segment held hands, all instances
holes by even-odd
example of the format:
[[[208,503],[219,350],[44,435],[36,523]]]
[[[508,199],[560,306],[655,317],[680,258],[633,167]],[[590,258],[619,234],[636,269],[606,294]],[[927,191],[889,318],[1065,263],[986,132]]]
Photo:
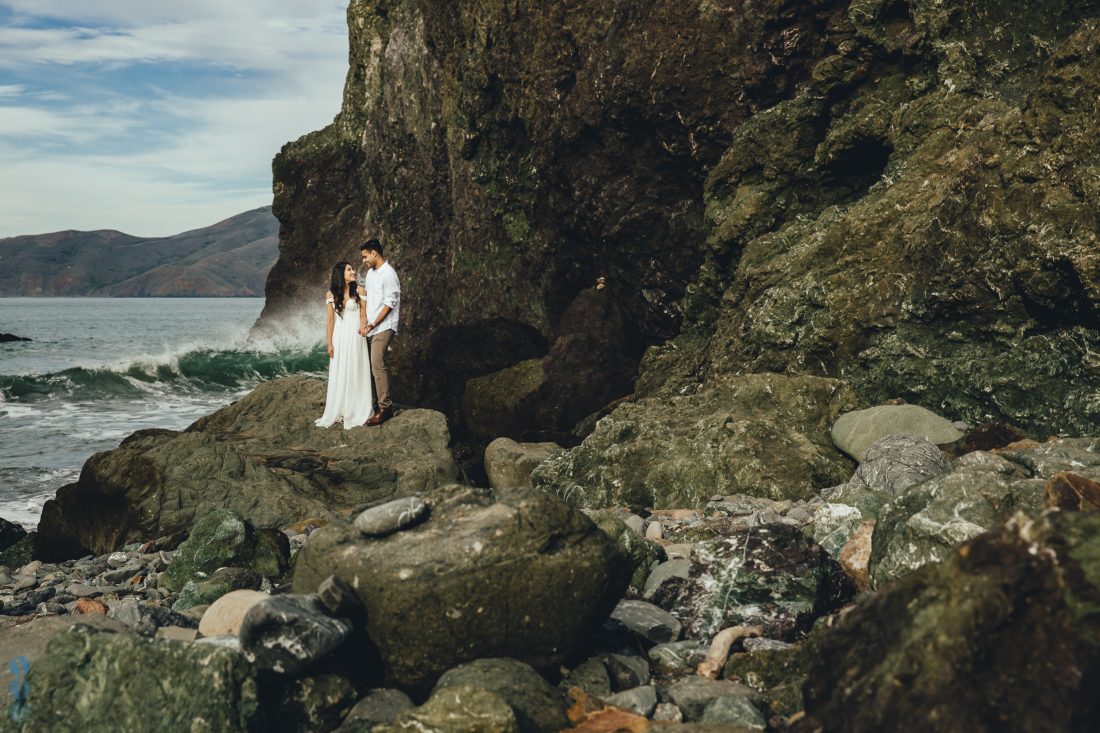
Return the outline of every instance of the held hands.
[[[374,327],[374,324],[368,323],[360,327],[359,332],[360,335],[366,337],[369,333]]]
[[[334,348],[332,343],[330,342],[327,347],[328,355],[330,359],[334,358]]]

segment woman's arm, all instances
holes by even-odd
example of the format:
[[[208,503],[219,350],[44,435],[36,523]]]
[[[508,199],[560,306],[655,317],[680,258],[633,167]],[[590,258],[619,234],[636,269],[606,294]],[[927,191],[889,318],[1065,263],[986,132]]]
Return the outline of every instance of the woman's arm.
[[[327,348],[330,359],[334,357],[333,335],[335,319],[335,311],[333,301],[327,301],[327,322],[326,326],[327,340]]]
[[[364,334],[367,321],[366,304],[365,296],[360,301],[358,309],[360,324],[360,334]]]

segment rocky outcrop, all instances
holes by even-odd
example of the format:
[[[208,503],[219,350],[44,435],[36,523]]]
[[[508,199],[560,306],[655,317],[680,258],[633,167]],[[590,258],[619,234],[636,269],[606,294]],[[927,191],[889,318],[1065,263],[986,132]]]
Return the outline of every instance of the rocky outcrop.
[[[563,450],[561,446],[552,442],[532,443],[519,443],[507,438],[498,438],[488,445],[485,452],[484,464],[490,487],[499,489],[531,486],[531,474],[536,467],[553,455]]]
[[[129,542],[142,541],[188,530],[197,517],[219,507],[233,509],[258,528],[278,528],[309,517],[328,517],[365,503],[431,488],[453,481],[458,474],[449,447],[449,432],[442,414],[425,410],[405,410],[380,428],[318,429],[312,422],[323,410],[325,384],[323,380],[295,377],[268,381],[237,402],[198,421],[184,431],[142,430],[124,440],[118,449],[94,455],[86,463],[77,482],[64,487],[44,507],[37,540],[38,554],[48,560],[112,551]]]
[[[668,398],[736,373],[781,372],[849,379],[868,404],[898,397],[975,425],[995,417],[1037,434],[1086,432],[1098,417],[1089,397],[1100,382],[1085,358],[1100,344],[1094,170],[1098,139],[1089,104],[1100,84],[1094,3],[1060,0],[1040,12],[1025,2],[1006,2],[993,9],[969,0],[883,0],[686,4],[664,0],[550,3],[523,12],[502,1],[437,5],[407,0],[355,0],[349,7],[351,61],[341,112],[331,126],[287,145],[275,160],[275,212],[281,222],[281,258],[269,277],[264,325],[316,300],[328,267],[368,234],[382,237],[404,279],[408,323],[394,355],[396,388],[405,400],[459,414],[469,382],[534,359],[542,371],[524,383],[523,400],[548,387],[524,412],[497,411],[491,419],[507,430],[558,430],[616,390],[599,391],[630,372],[600,351],[576,362],[550,353],[567,328],[569,306],[602,276],[628,364],[645,345],[679,335],[648,354],[639,368],[638,395]],[[551,374],[586,374],[586,389],[570,402]]]
[[[603,406],[616,373],[631,378],[644,344],[676,332],[677,306],[707,249],[702,192],[707,170],[719,161],[737,126],[755,110],[787,96],[829,44],[823,31],[847,3],[794,4],[770,0],[751,12],[674,2],[544,3],[530,13],[506,2],[431,4],[405,0],[354,0],[349,4],[350,62],[342,110],[332,125],[285,146],[274,162],[276,214],[281,222],[280,259],[269,276],[263,322],[271,325],[306,302],[316,303],[329,267],[369,234],[382,237],[402,278],[406,324],[394,354],[396,389],[407,402],[443,407],[457,403],[466,381],[532,358],[548,357],[548,347],[570,328],[565,312],[578,295],[605,277],[604,299],[624,315],[626,351],[607,362],[572,346],[545,368],[551,383],[558,364],[595,375],[571,401],[538,400],[550,417],[575,421]]]
[[[882,508],[874,531],[870,569],[873,582],[878,585],[910,573],[924,564],[945,559],[959,544],[1001,524],[1018,510],[1035,516],[1044,507],[1044,485],[1060,471],[1071,471],[1085,478],[1100,479],[1100,442],[1096,439],[1068,439],[1048,443],[1032,449],[994,453],[976,452],[965,455],[953,462],[951,471],[916,485]]]
[[[365,632],[380,658],[388,686],[424,691],[447,669],[481,657],[508,656],[542,669],[560,663],[578,650],[607,616],[627,586],[632,569],[621,549],[582,514],[546,493],[520,489],[494,493],[488,490],[454,486],[438,490],[429,500],[433,507],[426,521],[385,537],[364,537],[348,523],[338,521],[316,532],[297,557],[293,583],[296,593],[312,593],[331,575],[353,590],[366,610]]]
[[[1092,730],[1100,716],[1094,684],[1100,672],[1100,647],[1097,642],[1095,607],[1100,595],[1100,569],[1094,549],[1100,534],[1100,514],[1060,513],[1034,522],[1020,515],[1002,529],[972,539],[942,563],[928,565],[866,599],[823,634],[813,636],[805,694],[806,717],[794,729],[798,731],[925,731],[1043,731]]]
[[[665,508],[702,507],[714,494],[745,494],[777,499],[810,498],[826,487],[840,483],[850,476],[854,464],[833,447],[828,430],[838,415],[858,405],[858,399],[845,383],[831,379],[760,374],[729,378],[695,394],[646,399],[623,405],[598,423],[594,432],[577,448],[548,460],[532,473],[533,485],[556,493],[575,505],[589,507],[620,506]]]

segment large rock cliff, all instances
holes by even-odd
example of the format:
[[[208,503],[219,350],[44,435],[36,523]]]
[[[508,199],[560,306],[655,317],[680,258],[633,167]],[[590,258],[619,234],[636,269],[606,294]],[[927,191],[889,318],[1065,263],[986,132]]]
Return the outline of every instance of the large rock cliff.
[[[403,278],[403,332],[394,355],[398,400],[444,409],[463,426],[462,410],[501,415],[501,433],[567,432],[577,418],[632,390],[654,407],[647,421],[667,421],[661,399],[708,389],[708,383],[739,373],[774,372],[845,379],[869,402],[898,396],[970,422],[999,417],[1034,432],[1084,433],[1100,416],[1095,358],[1098,349],[1100,141],[1094,122],[1100,81],[1098,2],[1061,0],[1046,4],[965,0],[730,0],[551,0],[540,4],[506,0],[352,0],[348,12],[352,49],[342,111],[331,126],[287,145],[275,160],[275,212],[281,224],[281,258],[269,276],[263,325],[319,303],[327,270],[368,234],[381,237]],[[626,316],[601,320],[618,357],[570,344],[570,304],[583,294]],[[477,404],[486,384],[494,394],[525,394],[520,414]],[[585,374],[583,392],[560,372]]]

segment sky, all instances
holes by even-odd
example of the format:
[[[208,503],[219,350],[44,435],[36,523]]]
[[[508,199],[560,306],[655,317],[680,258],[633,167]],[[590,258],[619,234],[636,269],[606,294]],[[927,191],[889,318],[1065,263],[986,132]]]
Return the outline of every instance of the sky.
[[[211,225],[233,215],[271,203],[271,161],[283,144],[330,123],[339,110],[348,54],[345,0],[0,0],[0,237],[68,230],[116,229],[137,236],[164,236]]]

